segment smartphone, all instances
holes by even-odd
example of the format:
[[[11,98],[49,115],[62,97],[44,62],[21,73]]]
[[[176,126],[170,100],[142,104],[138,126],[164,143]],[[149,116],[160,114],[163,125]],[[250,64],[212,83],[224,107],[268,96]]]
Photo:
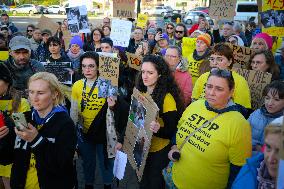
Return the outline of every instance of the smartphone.
[[[5,124],[4,116],[0,111],[0,128],[6,125]]]
[[[12,118],[14,121],[15,125],[18,130],[23,130],[24,126],[25,127],[27,128],[28,126],[27,122],[23,113],[12,113]]]

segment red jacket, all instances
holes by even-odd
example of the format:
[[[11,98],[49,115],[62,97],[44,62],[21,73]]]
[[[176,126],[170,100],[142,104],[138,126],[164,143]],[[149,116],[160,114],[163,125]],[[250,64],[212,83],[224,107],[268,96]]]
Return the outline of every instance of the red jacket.
[[[191,35],[194,31],[198,29],[199,25],[198,23],[196,24],[194,24],[188,31],[189,35]]]
[[[190,74],[186,71],[181,71],[177,69],[174,73],[174,77],[177,84],[180,89],[181,93],[182,93],[185,105],[188,106],[191,101],[192,90],[193,88],[192,82],[192,78]]]

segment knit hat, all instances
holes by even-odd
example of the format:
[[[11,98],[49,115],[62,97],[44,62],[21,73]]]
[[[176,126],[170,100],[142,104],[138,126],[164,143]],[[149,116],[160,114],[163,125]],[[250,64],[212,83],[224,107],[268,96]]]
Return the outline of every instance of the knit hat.
[[[163,33],[161,38],[162,39],[160,40],[165,39],[169,42],[169,36],[165,33]]]
[[[202,40],[205,44],[206,42],[206,44],[209,48],[211,44],[211,36],[209,34],[205,33],[206,34],[202,34],[197,37],[197,40]]]
[[[157,35],[156,34],[156,29],[154,28],[149,28],[147,34]]]
[[[7,67],[2,63],[0,63],[0,80],[2,80],[6,82],[7,83],[9,83],[9,85],[12,85],[13,82],[11,74]]]
[[[271,36],[266,33],[259,33],[258,35],[257,33],[253,39],[252,44],[253,42],[256,38],[260,38],[264,40],[266,43],[269,49],[271,50],[273,45],[273,40]]]
[[[81,50],[83,47],[83,43],[80,37],[81,36],[75,36],[71,39],[70,43],[70,47],[74,44],[78,44],[76,45],[80,46]]]

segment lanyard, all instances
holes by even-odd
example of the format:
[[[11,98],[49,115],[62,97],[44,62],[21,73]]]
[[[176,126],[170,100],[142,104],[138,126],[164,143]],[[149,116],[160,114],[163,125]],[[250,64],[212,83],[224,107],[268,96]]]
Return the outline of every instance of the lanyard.
[[[88,97],[87,97],[85,102],[84,96],[86,95],[86,87],[87,79],[85,79],[82,93],[81,108],[81,112],[83,112],[87,104],[88,103],[91,96],[95,87],[96,87],[97,81],[97,80],[94,82],[89,93],[88,92]]]

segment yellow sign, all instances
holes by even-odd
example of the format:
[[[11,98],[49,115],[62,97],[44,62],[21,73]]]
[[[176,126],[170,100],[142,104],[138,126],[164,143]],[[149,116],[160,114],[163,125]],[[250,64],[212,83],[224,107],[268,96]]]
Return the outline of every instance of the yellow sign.
[[[182,53],[183,57],[187,58],[188,60],[189,58],[196,48],[196,41],[197,39],[195,38],[183,37],[182,42]]]
[[[148,19],[148,15],[139,13],[138,16],[137,23],[137,27],[145,28],[147,24]]]
[[[261,22],[263,26],[262,31],[272,36],[283,37],[284,35],[284,27],[283,23],[284,17],[284,1],[282,0],[263,0],[262,8],[262,12],[260,13],[261,17]]]

